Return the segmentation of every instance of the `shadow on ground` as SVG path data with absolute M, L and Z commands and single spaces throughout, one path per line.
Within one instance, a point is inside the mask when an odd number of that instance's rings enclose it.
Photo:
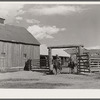
M 0 87 L 1 88 L 15 88 L 28 89 L 32 88 L 33 89 L 54 89 L 54 88 L 63 86 L 66 87 L 73 85 L 71 84 L 56 83 L 14 83 L 16 84 L 10 83 L 6 83 L 1 86 Z
M 39 79 L 2 79 L 4 80 L 0 80 L 0 82 L 4 82 L 13 81 L 11 82 L 15 81 L 13 82 L 18 81 L 39 81 Z
M 64 72 L 59 73 L 62 74 L 68 74 L 75 75 L 79 75 L 90 76 L 88 74 L 84 73 L 79 73 L 81 74 L 76 73 L 70 74 L 72 73 Z M 44 75 L 55 75 L 53 73 L 45 72 Z

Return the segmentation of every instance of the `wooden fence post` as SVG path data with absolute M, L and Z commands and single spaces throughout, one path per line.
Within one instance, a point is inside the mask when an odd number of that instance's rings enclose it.
M 80 45 L 78 48 L 78 57 L 79 55 L 78 60 L 78 73 L 80 73 Z
M 91 74 L 91 61 L 90 54 L 88 52 L 88 56 L 89 64 L 89 71 Z
M 49 71 L 51 71 L 52 59 L 52 49 L 50 48 L 48 48 L 48 50 L 49 62 L 48 61 L 49 65 Z

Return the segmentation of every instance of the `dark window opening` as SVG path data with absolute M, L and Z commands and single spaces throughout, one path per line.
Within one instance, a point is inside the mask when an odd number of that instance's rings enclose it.
M 5 57 L 6 53 L 2 52 L 1 55 L 3 57 Z
M 26 58 L 28 56 L 25 54 L 23 54 L 24 58 Z

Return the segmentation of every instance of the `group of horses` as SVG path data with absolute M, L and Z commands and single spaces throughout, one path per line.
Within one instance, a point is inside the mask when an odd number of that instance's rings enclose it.
M 62 70 L 62 68 L 61 59 L 57 56 L 55 60 L 52 61 L 52 73 L 55 74 L 60 74 Z M 76 66 L 74 62 L 74 60 L 73 62 L 71 58 L 68 63 L 68 66 L 66 66 L 70 69 L 69 73 L 74 73 L 74 67 Z

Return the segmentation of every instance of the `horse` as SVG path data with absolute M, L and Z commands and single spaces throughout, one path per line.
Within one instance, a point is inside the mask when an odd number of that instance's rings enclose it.
M 70 60 L 69 64 L 68 62 L 68 67 L 70 68 L 70 72 L 68 73 L 74 73 L 74 69 L 75 65 L 74 61 Z
M 53 73 L 55 74 L 60 73 L 62 69 L 60 61 L 57 59 L 56 58 L 53 62 Z M 58 73 L 58 71 L 59 71 L 59 72 Z

